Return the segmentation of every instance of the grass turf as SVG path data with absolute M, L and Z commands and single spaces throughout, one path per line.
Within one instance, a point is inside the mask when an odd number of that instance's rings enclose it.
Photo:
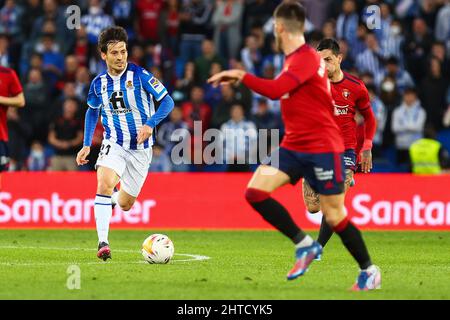
M 96 230 L 0 230 L 0 299 L 209 299 L 436 299 L 450 299 L 450 237 L 448 232 L 365 232 L 364 236 L 374 261 L 382 270 L 383 281 L 381 290 L 369 292 L 349 292 L 348 288 L 353 284 L 358 272 L 357 266 L 335 235 L 329 243 L 320 262 L 314 262 L 305 276 L 293 281 L 286 281 L 285 277 L 293 262 L 293 249 L 291 243 L 277 232 L 265 231 L 155 231 L 169 235 L 175 245 L 175 258 L 168 265 L 152 265 L 141 263 L 140 244 L 152 231 L 137 231 L 111 230 L 110 237 L 113 259 L 105 263 L 96 258 Z M 81 271 L 81 290 L 69 290 L 66 284 L 69 276 L 68 269 L 69 265 L 78 265 Z M 190 257 L 176 254 L 189 254 L 209 256 L 210 260 L 188 261 Z

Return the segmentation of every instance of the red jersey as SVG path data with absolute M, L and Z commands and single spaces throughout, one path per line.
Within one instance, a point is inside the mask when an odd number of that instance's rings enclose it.
M 283 70 L 276 80 L 261 79 L 249 74 L 244 75 L 243 83 L 255 91 L 272 99 L 281 99 L 281 108 L 282 118 L 285 125 L 285 134 L 282 141 L 281 146 L 288 149 L 299 152 L 316 153 L 344 152 L 344 147 L 342 138 L 333 114 L 333 102 L 330 91 L 330 85 L 326 74 L 325 63 L 310 45 L 305 44 L 286 57 Z
M 158 33 L 158 20 L 163 4 L 163 0 L 138 0 L 136 4 L 139 20 L 139 31 L 141 36 L 146 39 L 157 40 L 159 36 Z
M 0 96 L 7 97 L 13 97 L 19 94 L 23 91 L 22 87 L 14 70 L 4 67 L 0 66 Z M 8 137 L 7 120 L 6 115 L 8 107 L 7 105 L 0 105 L 0 141 L 8 141 Z
M 364 115 L 371 110 L 370 100 L 368 91 L 363 82 L 357 78 L 344 72 L 344 78 L 338 82 L 331 83 L 331 90 L 334 101 L 334 112 L 336 121 L 341 130 L 342 136 L 343 136 L 345 149 L 352 149 L 356 150 L 357 144 L 357 132 L 356 134 L 357 125 L 355 119 L 356 108 Z M 373 136 L 368 138 L 372 140 Z

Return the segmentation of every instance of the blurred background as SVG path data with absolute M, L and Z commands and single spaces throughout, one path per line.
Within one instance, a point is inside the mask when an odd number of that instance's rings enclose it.
M 279 1 L 259 0 L 133 0 L 84 0 L 80 1 L 32 0 L 0 0 L 0 65 L 15 69 L 23 85 L 26 102 L 25 109 L 9 108 L 7 115 L 10 140 L 10 171 L 93 170 L 102 137 L 102 128 L 99 122 L 95 133 L 89 165 L 79 168 L 75 165 L 75 156 L 82 143 L 86 99 L 91 80 L 106 68 L 96 49 L 98 35 L 103 28 L 113 25 L 123 26 L 129 33 L 129 60 L 151 71 L 168 89 L 177 105 L 170 116 L 157 130 L 153 161 L 150 170 L 159 172 L 214 171 L 252 171 L 255 165 L 174 165 L 169 157 L 175 143 L 170 140 L 171 133 L 178 128 L 194 129 L 194 121 L 202 121 L 202 131 L 213 127 L 223 131 L 228 128 L 277 129 L 283 134 L 279 102 L 262 98 L 242 85 L 214 88 L 204 82 L 209 76 L 226 68 L 240 68 L 264 78 L 275 78 L 282 68 L 284 56 L 275 52 L 271 16 Z M 388 1 L 366 0 L 304 0 L 300 2 L 307 8 L 306 40 L 314 48 L 323 37 L 338 38 L 344 58 L 342 64 L 344 70 L 361 78 L 367 86 L 378 125 L 373 151 L 375 172 L 409 172 L 411 168 L 409 152 L 411 145 L 425 135 L 441 142 L 440 161 L 443 168 L 448 165 L 446 149 L 450 151 L 450 0 L 394 0 Z M 66 27 L 66 8 L 73 3 L 81 7 L 81 28 L 72 30 Z M 369 30 L 366 21 L 368 17 L 366 8 L 371 5 L 379 5 L 381 17 L 379 29 Z M 247 152 L 253 152 L 250 142 L 240 146 Z M 68 141 L 78 141 L 79 147 L 69 147 Z

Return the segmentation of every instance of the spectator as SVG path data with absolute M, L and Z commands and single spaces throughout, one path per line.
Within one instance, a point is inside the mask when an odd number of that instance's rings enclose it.
M 179 32 L 180 20 L 180 12 L 179 4 L 178 0 L 168 0 L 165 4 L 161 12 L 159 19 L 159 32 L 161 36 L 161 39 L 163 46 L 170 49 L 173 55 L 178 55 Z
M 219 103 L 222 97 L 221 93 L 221 89 L 220 86 L 214 87 L 213 85 L 206 82 L 204 86 L 205 94 L 205 102 L 214 110 Z M 218 63 L 212 63 L 211 65 L 210 72 L 209 76 L 211 76 L 218 73 L 222 71 L 222 66 Z
M 81 28 L 77 30 L 76 39 L 76 41 L 74 47 L 73 52 L 77 59 L 80 66 L 84 66 L 87 67 L 89 63 L 88 59 L 89 53 L 89 46 L 88 44 L 86 28 L 82 26 L 79 27 Z
M 138 39 L 141 41 L 149 41 L 158 42 L 160 38 L 158 34 L 158 21 L 163 5 L 163 0 L 137 0 L 136 4 L 136 8 L 138 21 Z
M 9 50 L 9 39 L 7 35 L 5 34 L 0 34 L 0 66 L 7 67 L 12 67 L 12 61 Z
M 256 25 L 263 25 L 266 21 L 270 19 L 275 9 L 276 5 L 275 1 L 269 0 L 255 0 L 253 1 L 246 1 L 243 18 L 244 24 L 244 35 L 250 34 L 250 29 Z
M 199 83 L 205 83 L 208 78 L 210 74 L 211 66 L 214 63 L 218 63 L 223 70 L 225 67 L 225 60 L 221 56 L 217 54 L 214 42 L 206 38 L 202 43 L 202 55 L 196 58 L 195 61 L 196 78 Z
M 222 124 L 228 120 L 230 116 L 230 111 L 232 106 L 237 103 L 236 97 L 235 96 L 235 92 L 234 88 L 229 85 L 222 85 L 221 88 L 222 98 L 218 104 L 214 109 L 211 126 L 214 128 L 220 128 Z
M 269 66 L 273 67 L 273 73 L 277 75 L 281 73 L 284 63 L 284 55 L 281 53 L 277 52 L 275 39 L 272 39 L 270 43 L 271 45 L 271 52 L 263 57 L 263 59 L 262 66 L 263 70 Z
M 54 147 L 55 151 L 55 155 L 51 159 L 51 164 L 49 169 L 52 171 L 65 171 L 69 170 L 74 171 L 78 169 L 75 161 L 75 157 L 83 141 L 83 127 L 81 121 L 76 118 L 76 116 L 78 105 L 76 100 L 69 99 L 65 101 L 64 106 L 63 115 L 52 122 L 50 128 L 48 139 L 50 145 Z
M 409 35 L 405 41 L 405 59 L 406 65 L 412 76 L 417 83 L 420 83 L 426 74 L 426 66 L 425 64 L 427 53 L 430 49 L 433 41 L 433 36 L 428 30 L 426 24 L 424 20 L 420 18 L 416 18 L 413 22 L 413 26 L 411 35 Z
M 244 110 L 241 104 L 235 104 L 231 107 L 230 114 L 230 119 L 221 126 L 221 131 L 224 137 L 225 153 L 224 155 L 227 163 L 227 171 L 232 172 L 241 172 L 250 171 L 250 163 L 256 160 L 257 144 L 257 132 L 255 124 L 251 121 L 246 120 L 244 116 Z
M 385 33 L 383 40 L 381 42 L 380 41 L 384 57 L 395 57 L 399 62 L 399 64 L 403 69 L 405 64 L 404 61 L 403 49 L 405 38 L 402 30 L 402 26 L 399 20 L 392 20 L 392 21 L 388 29 Z
M 333 20 L 327 20 L 324 24 L 322 28 L 323 39 L 324 38 L 336 38 L 336 30 L 335 21 Z M 346 40 L 342 39 L 340 40 L 344 40 L 344 41 Z
M 43 16 L 43 10 L 42 5 L 40 0 L 27 0 L 24 6 L 24 10 L 22 10 L 22 14 L 20 18 L 20 26 L 22 34 L 26 40 L 28 39 L 33 30 L 33 27 L 37 18 Z
M 194 60 L 201 55 L 201 51 L 202 41 L 208 36 L 209 32 L 208 23 L 209 23 L 213 7 L 210 1 L 202 0 L 185 0 L 180 15 L 180 37 L 181 41 L 180 46 L 180 53 L 183 63 Z
M 415 174 L 438 174 L 442 173 L 442 168 L 448 168 L 449 156 L 448 152 L 436 139 L 436 132 L 434 128 L 431 124 L 426 124 L 424 132 L 424 138 L 415 141 L 409 148 L 409 152 L 411 160 L 412 172 Z
M 445 5 L 438 11 L 436 20 L 435 31 L 435 37 L 438 41 L 446 42 L 446 44 L 447 49 L 450 53 L 450 0 L 445 0 Z
M 342 4 L 342 13 L 338 17 L 336 24 L 336 32 L 338 39 L 345 39 L 349 44 L 351 48 L 353 45 L 357 40 L 357 32 L 359 19 L 358 15 L 356 11 L 356 2 L 353 0 L 344 0 Z
M 25 158 L 28 139 L 31 137 L 32 129 L 31 125 L 26 121 L 23 120 L 17 108 L 10 107 L 7 111 L 7 124 L 9 140 L 8 141 L 8 146 L 10 155 L 9 171 L 17 171 L 21 170 L 24 166 L 25 162 Z
M 243 0 L 217 0 L 215 10 L 212 18 L 212 22 L 214 26 L 214 39 L 216 46 L 226 60 L 233 59 L 237 57 L 241 43 L 241 36 L 240 32 L 241 28 L 241 23 L 243 11 Z
M 123 27 L 127 32 L 129 41 L 134 41 L 136 37 L 135 31 L 134 24 L 136 20 L 136 9 L 135 0 L 108 0 L 108 11 L 113 19 L 116 25 Z
M 43 63 L 43 67 L 42 71 L 45 78 L 48 83 L 49 88 L 52 90 L 56 89 L 56 84 L 59 78 L 63 75 L 64 67 L 64 58 L 62 54 L 57 50 L 57 46 L 54 41 L 54 34 L 44 34 L 41 40 L 42 48 L 39 52 L 42 56 Z
M 77 71 L 79 67 L 79 64 L 76 56 L 72 55 L 70 55 L 65 58 L 65 63 L 63 75 L 61 79 L 62 82 L 75 82 L 76 78 Z
M 189 133 L 189 127 L 187 123 L 183 119 L 183 113 L 181 107 L 175 106 L 169 116 L 169 121 L 162 124 L 159 129 L 157 133 L 157 142 L 164 150 L 168 154 L 170 154 L 174 145 L 177 143 L 172 140 L 172 135 L 176 130 L 181 129 L 179 132 L 182 133 L 184 130 L 183 138 L 186 138 Z
M 373 74 L 376 82 L 381 77 L 383 69 L 383 58 L 382 53 L 375 35 L 374 33 L 368 33 L 366 36 L 366 41 L 367 49 L 365 50 L 356 57 L 356 66 L 359 72 L 369 71 Z
M 103 10 L 102 3 L 100 0 L 89 0 L 89 9 L 88 14 L 81 17 L 81 23 L 86 29 L 88 42 L 91 47 L 91 50 L 95 50 L 96 44 L 97 46 L 98 37 L 101 31 L 106 28 L 114 25 L 114 21 L 111 16 L 105 14 Z M 156 28 L 152 29 L 155 30 Z
M 245 68 L 249 72 L 258 76 L 261 76 L 262 72 L 262 58 L 263 60 L 262 54 L 257 45 L 256 38 L 252 34 L 245 39 L 245 47 L 241 51 L 240 56 Z
M 449 85 L 449 81 L 443 77 L 440 61 L 436 58 L 432 58 L 427 69 L 429 70 L 428 74 L 422 82 L 420 87 L 421 91 L 420 97 L 427 114 L 427 122 L 430 122 L 433 127 L 438 129 L 442 129 L 442 119 L 447 105 L 446 102 L 446 93 Z
M 77 98 L 81 101 L 86 101 L 89 90 L 90 84 L 90 78 L 88 69 L 85 67 L 79 67 L 76 73 L 75 90 Z
M 396 80 L 396 87 L 399 93 L 402 94 L 406 88 L 415 86 L 414 82 L 412 78 L 408 72 L 400 67 L 398 59 L 394 57 L 390 57 L 386 63 L 386 70 L 383 77 L 390 76 Z
M 422 138 L 426 117 L 426 112 L 421 106 L 414 88 L 409 88 L 405 90 L 402 104 L 394 110 L 392 118 L 392 130 L 395 135 L 395 142 L 397 150 L 397 162 L 401 165 L 409 165 L 409 149 L 412 143 L 421 138 Z
M 154 144 L 152 148 L 152 161 L 150 166 L 149 167 L 149 172 L 171 172 L 172 166 L 171 161 L 168 155 L 164 152 L 162 147 L 158 144 Z
M 44 151 L 44 148 L 42 144 L 38 141 L 34 141 L 31 145 L 30 153 L 27 159 L 27 169 L 30 171 L 44 171 L 46 170 L 48 165 L 48 161 Z
M 176 80 L 175 87 L 173 94 L 172 94 L 174 101 L 178 103 L 187 101 L 193 86 L 196 84 L 195 77 L 195 65 L 192 61 L 185 64 L 183 77 Z
M 24 86 L 24 93 L 27 107 L 27 111 L 24 115 L 24 120 L 31 124 L 33 132 L 32 135 L 35 139 L 43 143 L 45 143 L 47 139 L 48 126 L 49 122 L 49 114 L 51 114 L 51 108 L 46 84 L 45 83 L 41 71 L 37 69 L 32 69 L 28 76 L 28 80 Z
M 370 102 L 377 123 L 376 132 L 373 141 L 373 146 L 372 151 L 374 159 L 382 156 L 383 134 L 385 129 L 387 117 L 387 111 L 385 106 L 381 100 L 376 94 L 376 90 L 374 85 L 366 85 L 369 94 Z
M 204 102 L 204 90 L 198 86 L 194 86 L 191 91 L 190 100 L 182 104 L 183 119 L 187 124 L 190 131 L 193 132 L 194 130 L 194 121 L 201 121 L 203 131 L 209 128 L 210 123 L 211 119 L 211 107 Z

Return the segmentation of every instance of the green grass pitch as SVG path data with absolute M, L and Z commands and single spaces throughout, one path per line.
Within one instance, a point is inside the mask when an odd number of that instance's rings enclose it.
M 358 272 L 357 266 L 335 235 L 325 249 L 322 261 L 313 263 L 306 275 L 293 281 L 288 281 L 284 278 L 294 262 L 292 244 L 285 238 L 275 231 L 185 231 L 163 230 L 134 231 L 114 230 L 110 232 L 112 259 L 105 263 L 96 258 L 96 230 L 0 230 L 0 299 L 241 299 L 450 299 L 450 237 L 448 232 L 363 232 L 374 262 L 382 269 L 382 289 L 370 292 L 349 292 L 348 288 L 353 284 Z M 144 263 L 140 251 L 141 242 L 152 233 L 165 233 L 173 240 L 175 247 L 175 257 L 168 265 L 151 265 Z M 69 265 L 78 265 L 80 272 L 80 289 L 68 290 Z M 199 256 L 208 256 L 209 260 L 193 260 Z

